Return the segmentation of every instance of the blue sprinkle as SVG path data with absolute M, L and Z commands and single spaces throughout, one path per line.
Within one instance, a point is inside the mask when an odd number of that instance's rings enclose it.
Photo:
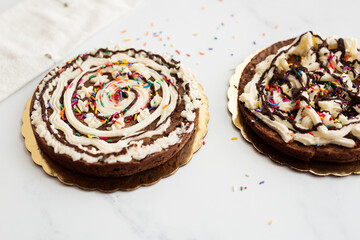
M 256 45 L 256 43 L 257 42 L 253 41 L 253 45 Z
M 263 182 L 265 181 L 263 181 L 259 182 L 260 185 L 265 183 Z

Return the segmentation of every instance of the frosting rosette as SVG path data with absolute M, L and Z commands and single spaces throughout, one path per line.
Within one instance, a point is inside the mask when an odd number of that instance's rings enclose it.
M 125 49 L 116 47 L 112 48 L 99 49 L 87 54 L 82 54 L 61 66 L 57 67 L 45 76 L 34 93 L 30 114 L 32 127 L 42 145 L 47 154 L 70 158 L 74 162 L 80 161 L 88 163 L 116 163 L 139 162 L 145 159 L 160 157 L 164 154 L 168 157 L 178 151 L 180 146 L 189 139 L 196 126 L 198 114 L 198 110 L 201 106 L 201 101 L 197 83 L 191 73 L 178 62 L 167 56 L 133 48 Z M 171 149 L 171 154 L 164 153 Z
M 311 32 L 306 32 L 287 44 L 278 49 L 275 54 L 271 54 L 256 65 L 252 78 L 245 86 L 243 92 L 239 97 L 239 101 L 258 119 L 279 134 L 285 143 L 296 141 L 309 146 L 322 146 L 331 144 L 348 148 L 353 148 L 360 137 L 360 92 L 359 88 L 360 80 L 360 54 L 357 48 L 357 41 L 352 38 L 341 38 L 333 36 L 323 38 L 318 34 Z

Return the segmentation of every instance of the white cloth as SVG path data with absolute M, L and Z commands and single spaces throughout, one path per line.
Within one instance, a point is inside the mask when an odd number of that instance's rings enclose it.
M 141 0 L 33 0 L 24 0 L 0 15 L 0 101 L 1 101 L 30 81 L 54 65 L 53 63 L 61 60 L 82 42 L 101 29 L 123 15 L 126 12 L 134 7 Z

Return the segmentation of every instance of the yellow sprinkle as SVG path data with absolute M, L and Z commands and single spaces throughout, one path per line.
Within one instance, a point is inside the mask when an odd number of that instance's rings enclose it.
M 124 39 L 125 42 L 131 41 L 131 39 L 127 38 L 129 39 Z
M 232 36 L 233 39 L 235 39 L 235 36 Z
M 134 118 L 134 122 L 137 118 L 137 114 L 135 114 Z
M 273 222 L 273 221 L 272 219 L 269 223 L 270 226 Z
M 338 120 L 339 119 L 335 119 L 334 122 L 337 122 Z
M 169 45 L 172 47 L 174 47 L 174 45 L 172 44 Z
M 98 110 L 98 109 L 96 107 L 95 112 L 96 115 Z
M 89 134 L 88 136 L 87 134 L 88 138 L 92 138 Z
M 237 137 L 233 137 L 233 138 L 230 139 L 232 140 L 237 140 L 238 138 Z
M 198 33 L 194 33 L 193 36 L 198 36 Z
M 200 10 L 205 10 L 207 8 L 204 6 L 200 8 L 202 9 Z

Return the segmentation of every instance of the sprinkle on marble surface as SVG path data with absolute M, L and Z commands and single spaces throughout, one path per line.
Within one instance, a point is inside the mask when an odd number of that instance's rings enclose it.
M 279 24 L 276 24 L 275 27 L 275 29 L 279 29 Z
M 270 220 L 269 223 L 269 225 L 272 225 L 273 221 L 274 220 Z
M 232 137 L 231 140 L 237 140 L 239 138 L 235 137 Z
M 266 181 L 263 181 L 259 182 L 259 185 L 266 183 L 264 182 Z
M 266 35 L 265 31 L 264 33 L 263 31 L 262 36 L 265 37 Z

